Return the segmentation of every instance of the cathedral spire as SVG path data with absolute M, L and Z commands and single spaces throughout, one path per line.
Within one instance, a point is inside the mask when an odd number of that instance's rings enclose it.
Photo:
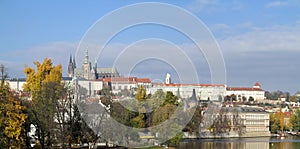
M 70 53 L 70 57 L 68 67 L 68 77 L 73 77 L 74 73 L 74 63 L 72 61 L 72 56 Z
M 70 54 L 69 64 L 72 63 L 72 55 Z
M 73 56 L 73 68 L 76 68 L 75 56 L 74 58 Z
M 89 60 L 88 49 L 86 49 L 85 54 L 86 52 L 84 62 L 86 64 L 90 63 L 89 62 Z

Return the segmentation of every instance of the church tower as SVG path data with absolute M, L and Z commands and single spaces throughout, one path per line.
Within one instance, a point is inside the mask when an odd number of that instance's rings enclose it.
M 98 79 L 97 66 L 97 61 L 95 58 L 93 69 L 93 74 L 92 72 L 93 78 L 94 79 Z
M 86 50 L 86 53 L 85 58 L 82 65 L 83 74 L 83 78 L 87 79 L 91 79 L 92 75 L 91 77 L 91 62 L 89 60 L 88 50 Z
M 165 84 L 171 84 L 171 76 L 168 72 L 166 75 Z
M 72 56 L 70 54 L 70 57 L 68 67 L 68 77 L 73 77 L 74 75 L 74 71 L 75 67 L 74 69 L 74 64 L 72 60 Z M 75 62 L 75 61 L 74 60 L 74 62 Z

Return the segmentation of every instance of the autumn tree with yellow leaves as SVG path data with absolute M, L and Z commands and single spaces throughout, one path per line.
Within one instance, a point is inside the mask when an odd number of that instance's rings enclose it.
M 24 114 L 25 107 L 21 105 L 20 99 L 14 93 L 10 88 L 8 83 L 6 82 L 7 76 L 4 65 L 1 65 L 0 68 L 1 81 L 0 84 L 0 142 L 1 148 L 20 148 L 24 143 L 24 136 L 22 135 L 24 131 L 23 126 L 27 118 L 26 114 Z
M 23 87 L 24 87 L 24 91 L 31 93 L 32 104 L 30 109 L 28 110 L 31 116 L 31 122 L 36 128 L 36 134 L 41 148 L 45 148 L 45 146 L 51 147 L 55 140 L 54 135 L 55 125 L 54 118 L 56 111 L 56 106 L 58 101 L 61 97 L 62 93 L 62 89 L 63 87 L 61 83 L 62 75 L 62 65 L 53 66 L 52 60 L 46 57 L 42 63 L 38 62 L 34 62 L 35 66 L 36 66 L 36 70 L 28 66 L 25 67 L 24 72 L 27 78 L 26 83 Z

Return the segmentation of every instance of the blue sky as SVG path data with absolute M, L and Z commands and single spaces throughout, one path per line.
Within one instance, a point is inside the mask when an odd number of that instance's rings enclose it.
M 155 1 L 176 5 L 189 11 L 198 17 L 212 32 L 219 44 L 223 54 L 226 66 L 228 86 L 251 86 L 258 80 L 261 84 L 263 89 L 271 91 L 277 90 L 290 91 L 292 94 L 300 90 L 300 7 L 300 3 L 296 0 L 277 1 L 259 0 L 248 1 L 230 0 L 226 1 L 216 0 L 193 0 L 179 1 Z M 126 1 L 119 0 L 115 1 L 80 1 L 76 2 L 72 1 L 16 1 L 2 0 L 0 3 L 0 17 L 1 21 L 0 26 L 0 47 L 1 51 L 0 62 L 4 64 L 8 67 L 8 72 L 11 77 L 23 77 L 22 69 L 27 64 L 32 66 L 32 62 L 37 60 L 41 61 L 45 57 L 53 58 L 56 64 L 61 63 L 64 68 L 65 75 L 70 54 L 75 54 L 78 45 L 81 39 L 88 29 L 99 19 L 110 12 L 123 6 L 143 1 L 134 0 Z M 189 41 L 168 28 L 148 26 L 147 25 L 128 29 L 119 34 L 113 41 L 115 48 L 123 47 L 139 39 L 154 37 L 173 41 L 180 44 L 189 46 Z M 202 57 L 199 63 L 198 72 L 202 79 L 201 81 L 205 83 L 209 82 L 209 69 Z M 139 66 L 136 74 L 155 74 L 163 79 L 165 74 L 164 69 L 150 69 Z M 98 62 L 100 66 L 106 66 L 105 63 Z M 147 65 L 147 61 L 143 64 Z M 151 77 L 151 75 L 145 75 Z

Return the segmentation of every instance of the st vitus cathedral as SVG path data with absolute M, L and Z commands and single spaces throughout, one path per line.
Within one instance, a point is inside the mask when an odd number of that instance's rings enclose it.
M 95 80 L 100 78 L 104 78 L 119 77 L 119 74 L 116 68 L 98 68 L 97 66 L 97 62 L 95 62 L 93 66 L 89 59 L 88 51 L 86 50 L 85 58 L 84 59 L 81 68 L 77 68 L 76 65 L 75 59 L 70 56 L 70 58 L 68 66 L 68 77 L 75 77 L 84 79 L 89 80 Z

